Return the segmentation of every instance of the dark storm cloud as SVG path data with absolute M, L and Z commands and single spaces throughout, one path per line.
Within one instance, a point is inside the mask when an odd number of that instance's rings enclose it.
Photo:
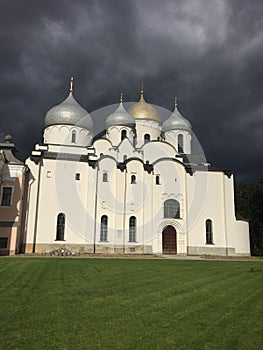
M 41 142 L 44 115 L 49 108 L 63 100 L 67 94 L 69 76 L 75 75 L 75 96 L 85 108 L 90 111 L 117 102 L 119 94 L 123 90 L 127 101 L 137 101 L 140 81 L 144 79 L 147 101 L 172 109 L 173 96 L 178 96 L 181 113 L 190 120 L 210 162 L 220 167 L 233 169 L 242 179 L 253 179 L 262 175 L 263 142 L 262 103 L 263 53 L 263 6 L 261 0 L 247 1 L 200 0 L 162 1 L 153 0 L 145 1 L 80 1 L 0 0 L 0 94 L 1 132 L 12 134 L 22 156 L 28 156 L 35 142 Z M 102 129 L 104 121 L 95 119 L 96 132 Z

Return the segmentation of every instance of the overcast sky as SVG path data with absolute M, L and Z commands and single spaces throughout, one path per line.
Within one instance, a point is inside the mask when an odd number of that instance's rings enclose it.
M 208 161 L 217 167 L 233 170 L 239 180 L 252 181 L 263 175 L 263 0 L 93 0 L 0 0 L 0 112 L 1 118 L 0 135 L 11 134 L 19 150 L 18 158 L 23 159 L 29 155 L 35 143 L 42 143 L 42 132 L 45 114 L 53 106 L 61 102 L 67 96 L 70 75 L 75 76 L 74 94 L 79 103 L 90 112 L 107 105 L 117 103 L 121 91 L 126 101 L 138 101 L 141 80 L 144 81 L 146 100 L 153 104 L 172 109 L 174 96 L 178 97 L 180 111 L 192 124 L 193 130 L 203 147 Z M 104 121 L 98 118 L 94 121 L 96 132 L 104 127 Z

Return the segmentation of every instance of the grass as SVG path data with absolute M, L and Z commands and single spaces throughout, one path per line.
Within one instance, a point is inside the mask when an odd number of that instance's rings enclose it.
M 139 259 L 34 258 L 0 258 L 0 288 L 1 292 L 0 349 L 163 349 L 189 350 L 196 349 L 227 349 L 250 350 L 263 348 L 263 266 L 261 262 L 247 261 L 195 261 Z

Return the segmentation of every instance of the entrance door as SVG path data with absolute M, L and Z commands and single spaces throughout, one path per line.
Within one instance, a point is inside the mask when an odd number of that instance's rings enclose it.
M 173 227 L 169 225 L 163 230 L 162 235 L 162 248 L 163 254 L 177 254 L 177 248 L 176 235 L 176 231 Z

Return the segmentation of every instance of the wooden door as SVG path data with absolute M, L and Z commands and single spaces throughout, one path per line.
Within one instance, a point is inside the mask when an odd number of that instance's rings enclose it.
M 173 227 L 169 225 L 163 230 L 162 235 L 162 248 L 163 254 L 177 254 L 177 246 L 176 235 L 176 231 Z

